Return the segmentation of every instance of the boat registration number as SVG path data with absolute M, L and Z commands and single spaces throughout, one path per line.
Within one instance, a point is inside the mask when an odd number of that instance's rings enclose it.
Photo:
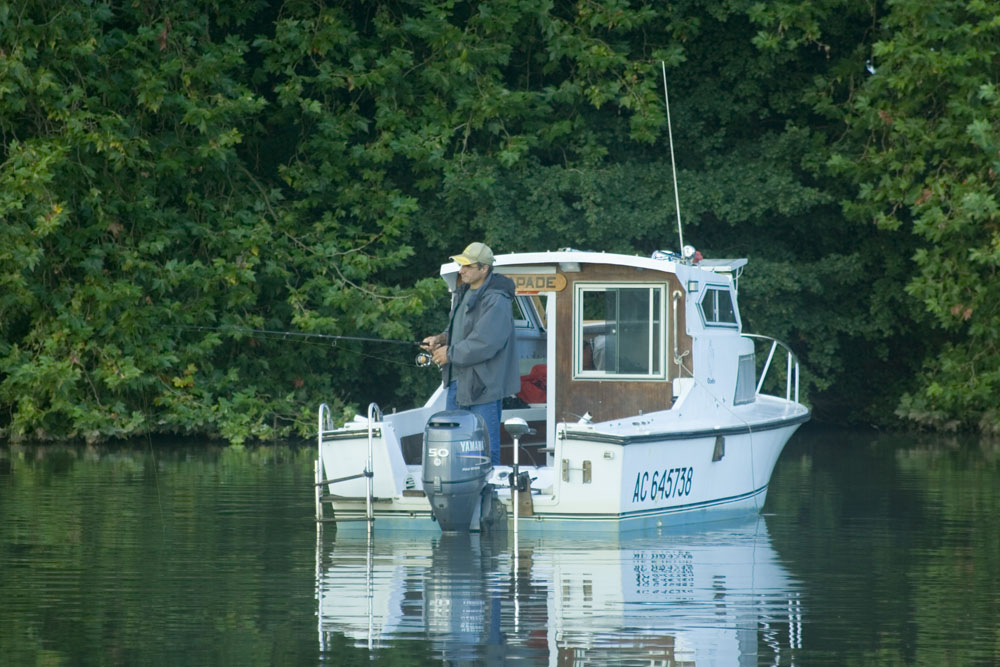
M 662 472 L 658 470 L 652 472 L 644 471 L 637 473 L 632 502 L 663 500 L 685 496 L 691 493 L 693 482 L 693 467 L 682 467 L 680 468 L 664 469 Z

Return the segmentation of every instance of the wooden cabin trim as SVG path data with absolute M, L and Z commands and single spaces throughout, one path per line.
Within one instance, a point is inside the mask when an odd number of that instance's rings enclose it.
M 673 362 L 673 292 L 683 289 L 676 275 L 633 267 L 597 264 L 582 264 L 580 272 L 566 273 L 567 284 L 556 299 L 556 335 L 560 338 L 556 350 L 556 405 L 555 416 L 557 421 L 574 422 L 587 412 L 597 422 L 633 416 L 641 412 L 652 412 L 670 408 L 673 400 L 672 378 L 677 376 L 677 366 Z M 665 305 L 664 332 L 666 339 L 664 365 L 667 370 L 667 379 L 637 379 L 633 378 L 611 379 L 573 379 L 573 314 L 575 287 L 577 282 L 663 284 Z M 681 353 L 687 352 L 686 363 L 690 366 L 692 343 L 691 337 L 686 333 L 686 318 L 682 300 L 678 308 L 678 326 Z

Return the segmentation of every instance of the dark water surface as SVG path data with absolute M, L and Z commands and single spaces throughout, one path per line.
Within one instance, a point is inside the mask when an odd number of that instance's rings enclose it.
M 318 535 L 313 520 L 312 447 L 228 448 L 199 443 L 180 446 L 0 447 L 0 665 L 354 665 L 487 664 L 600 665 L 1000 665 L 1000 443 L 971 439 L 804 429 L 794 437 L 778 462 L 763 516 L 745 521 L 605 539 L 546 538 L 514 540 L 428 534 L 349 536 L 328 526 Z

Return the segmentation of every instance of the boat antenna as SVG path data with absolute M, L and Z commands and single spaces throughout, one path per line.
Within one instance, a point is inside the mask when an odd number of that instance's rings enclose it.
M 661 60 L 661 64 L 664 87 L 664 91 L 668 128 L 668 134 L 675 200 L 675 206 L 677 218 L 677 224 L 681 255 L 683 258 L 684 246 L 677 179 L 677 173 L 675 165 L 670 112 L 665 65 L 665 61 Z

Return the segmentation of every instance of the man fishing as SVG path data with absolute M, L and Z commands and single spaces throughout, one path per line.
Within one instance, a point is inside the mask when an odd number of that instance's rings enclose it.
M 487 429 L 492 464 L 500 464 L 500 418 L 503 398 L 520 390 L 520 382 L 515 344 L 512 302 L 516 289 L 512 280 L 493 271 L 494 257 L 490 248 L 480 241 L 468 245 L 461 254 L 450 257 L 460 265 L 459 284 L 453 295 L 448 328 L 445 332 L 424 338 L 421 346 L 431 353 L 433 360 L 442 369 L 442 381 L 447 390 L 446 410 L 462 409 L 481 415 Z

